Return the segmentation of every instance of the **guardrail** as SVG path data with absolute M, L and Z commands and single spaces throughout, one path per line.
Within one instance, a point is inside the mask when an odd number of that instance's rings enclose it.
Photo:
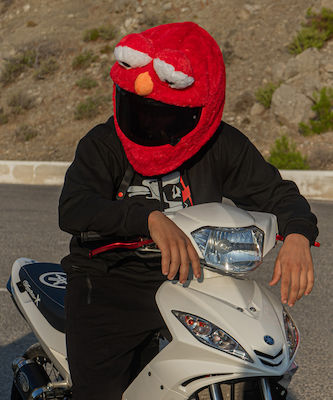
M 8 161 L 0 161 L 0 183 L 19 184 L 44 185 L 62 185 L 65 173 L 70 164 L 69 162 Z M 298 170 L 281 170 L 280 172 L 283 178 L 294 181 L 298 186 L 302 195 L 310 199 L 333 200 L 333 171 L 320 171 L 314 170 L 310 171 Z

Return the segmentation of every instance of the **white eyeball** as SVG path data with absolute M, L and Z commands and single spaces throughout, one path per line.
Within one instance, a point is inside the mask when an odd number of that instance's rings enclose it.
M 152 59 L 151 57 L 144 53 L 133 49 L 127 46 L 117 46 L 114 51 L 114 54 L 116 59 L 120 65 L 127 69 L 142 67 L 150 63 Z
M 168 83 L 171 88 L 178 89 L 183 89 L 193 84 L 194 78 L 180 71 L 176 71 L 174 66 L 156 57 L 153 62 L 154 69 L 161 81 Z

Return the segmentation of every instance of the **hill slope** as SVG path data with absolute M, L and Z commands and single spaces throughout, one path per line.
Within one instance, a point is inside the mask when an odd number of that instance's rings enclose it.
M 296 124 L 283 119 L 280 114 L 285 112 L 276 98 L 275 108 L 265 109 L 259 106 L 255 99 L 255 91 L 268 82 L 283 83 L 296 88 L 297 94 L 301 93 L 313 102 L 312 90 L 321 85 L 333 85 L 333 40 L 316 53 L 311 52 L 300 61 L 288 52 L 287 47 L 305 20 L 306 11 L 310 5 L 318 9 L 332 1 L 286 0 L 275 1 L 267 0 L 186 0 L 181 2 L 160 0 L 99 0 L 57 0 L 0 0 L 0 67 L 2 71 L 0 99 L 0 159 L 43 160 L 71 160 L 78 140 L 94 125 L 107 119 L 112 112 L 112 83 L 108 75 L 109 70 L 114 61 L 112 50 L 117 41 L 125 34 L 139 31 L 161 23 L 191 20 L 206 28 L 215 38 L 223 51 L 227 70 L 227 96 L 224 119 L 244 131 L 267 158 L 270 149 L 276 138 L 283 134 L 289 135 L 303 154 L 308 156 L 310 167 L 314 169 L 333 169 L 333 133 L 304 137 L 299 132 Z M 321 60 L 315 70 L 303 71 L 312 59 Z M 93 29 L 91 38 L 99 36 L 96 40 L 84 40 L 84 34 Z M 302 69 L 291 73 L 292 65 Z M 79 102 L 91 99 L 78 109 Z M 316 85 L 307 87 L 307 82 L 318 82 Z M 310 116 L 310 110 L 306 111 L 305 119 Z

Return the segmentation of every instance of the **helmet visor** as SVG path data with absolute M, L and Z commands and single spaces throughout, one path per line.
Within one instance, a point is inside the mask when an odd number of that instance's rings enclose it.
M 140 145 L 147 146 L 159 146 L 167 144 L 176 145 L 181 138 L 193 130 L 199 122 L 201 113 L 201 107 L 181 107 L 167 104 L 148 98 L 142 97 L 133 93 L 126 91 L 118 86 L 116 86 L 116 115 L 119 126 L 122 132 L 132 141 Z

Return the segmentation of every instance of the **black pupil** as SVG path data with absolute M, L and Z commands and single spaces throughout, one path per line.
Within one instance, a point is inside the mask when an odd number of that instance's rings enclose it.
M 116 97 L 116 112 L 117 120 L 121 130 L 129 139 L 138 144 L 146 146 L 158 146 L 167 144 L 176 145 L 180 140 L 184 136 L 193 130 L 200 120 L 201 111 L 201 107 L 182 107 L 170 105 L 137 95 L 133 93 L 126 91 L 117 86 Z

